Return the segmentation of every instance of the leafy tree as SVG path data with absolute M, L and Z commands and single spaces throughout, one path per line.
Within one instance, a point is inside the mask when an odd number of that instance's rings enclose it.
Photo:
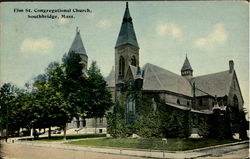
M 119 137 L 126 137 L 127 129 L 126 124 L 125 126 L 124 112 L 124 108 L 117 103 L 114 107 L 114 112 L 107 115 L 107 124 L 108 122 L 107 130 L 110 135 L 111 133 L 111 136 L 116 138 Z
M 107 85 L 106 82 L 100 72 L 100 70 L 97 65 L 95 61 L 93 61 L 88 71 L 88 75 L 89 96 L 92 98 L 89 98 L 88 103 L 89 103 L 89 107 L 87 115 L 88 117 L 92 117 L 96 118 L 99 117 L 103 117 L 105 113 L 113 104 L 111 98 L 111 94 L 107 88 L 106 85 Z
M 39 128 L 43 127 L 47 127 L 56 126 L 64 127 L 66 129 L 65 127 L 66 123 L 70 121 L 72 118 L 74 111 L 74 109 L 70 103 L 68 103 L 68 100 L 65 100 L 64 89 L 65 75 L 62 67 L 59 63 L 55 62 L 54 62 L 50 64 L 46 70 L 46 73 L 37 77 L 34 83 L 34 87 L 35 91 L 34 95 L 35 97 L 36 103 L 33 107 L 34 114 L 32 123 L 34 127 Z M 51 135 L 49 130 L 49 137 Z
M 67 54 L 65 54 L 62 60 L 63 61 L 63 65 L 65 68 L 66 75 L 68 79 L 72 79 L 76 80 L 82 77 L 83 73 L 82 70 L 81 59 L 80 55 L 72 51 Z
M 16 123 L 11 123 L 11 127 L 13 127 L 13 129 L 17 130 L 19 135 L 19 132 L 20 128 L 26 128 L 30 129 L 30 124 L 32 112 L 31 111 L 30 106 L 32 102 L 31 94 L 24 89 L 18 89 L 17 93 L 16 91 L 16 96 L 12 101 L 12 106 L 15 107 L 15 111 L 10 114 L 14 117 L 12 117 L 15 122 Z
M 93 61 L 88 71 L 88 80 L 87 78 L 88 84 L 88 97 L 89 95 L 88 101 L 87 99 L 88 105 L 87 110 L 83 110 L 82 108 L 81 112 L 87 111 L 86 112 L 86 116 L 91 118 L 95 118 L 95 124 L 98 117 L 100 118 L 104 116 L 106 111 L 110 109 L 110 108 L 113 104 L 111 98 L 111 94 L 107 88 L 106 85 L 107 85 L 106 82 L 101 74 L 100 70 L 97 65 L 95 61 Z
M 88 82 L 85 75 L 83 74 L 82 70 L 81 59 L 80 55 L 73 52 L 69 52 L 68 54 L 64 55 L 63 60 L 63 66 L 65 69 L 65 80 L 63 84 L 63 89 L 64 95 L 68 102 L 76 108 L 75 115 L 73 116 L 79 116 L 80 111 L 82 113 L 80 114 L 85 114 L 85 109 L 86 111 L 88 106 L 87 101 L 88 97 L 89 99 L 88 86 Z
M 9 83 L 4 83 L 0 89 L 0 107 L 1 105 L 0 112 L 0 123 L 2 128 L 6 129 L 6 136 L 9 136 L 9 132 L 13 133 L 16 129 L 17 130 L 16 126 L 18 125 L 19 121 L 16 120 L 16 116 L 18 113 L 17 108 L 15 103 L 14 105 L 15 98 L 17 97 L 18 91 L 19 90 L 16 86 Z

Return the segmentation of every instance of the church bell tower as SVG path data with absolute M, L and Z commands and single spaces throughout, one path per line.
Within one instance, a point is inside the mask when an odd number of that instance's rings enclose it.
M 80 31 L 80 29 L 79 31 L 77 26 L 76 31 L 76 35 L 74 40 L 69 50 L 69 54 L 71 52 L 73 52 L 80 55 L 81 59 L 80 65 L 81 64 L 82 66 L 82 70 L 83 74 L 86 74 L 87 72 L 88 61 L 88 57 L 84 46 L 81 38 Z
M 115 47 L 115 81 L 117 85 L 118 81 L 123 81 L 126 74 L 130 65 L 132 65 L 138 67 L 139 65 L 139 47 L 137 41 L 136 35 L 134 29 L 132 19 L 130 15 L 128 4 L 128 2 L 126 2 L 126 7 L 121 26 L 120 30 Z

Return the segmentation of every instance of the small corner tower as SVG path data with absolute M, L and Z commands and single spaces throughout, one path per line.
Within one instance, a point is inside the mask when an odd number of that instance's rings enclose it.
M 136 35 L 134 29 L 132 19 L 130 15 L 128 4 L 128 2 L 126 2 L 126 7 L 121 26 L 120 30 L 115 47 L 115 82 L 118 83 L 118 77 L 119 79 L 119 80 L 123 80 L 128 70 L 130 64 L 131 65 L 138 67 L 139 65 L 139 47 L 137 41 Z
M 193 76 L 193 70 L 188 59 L 187 55 L 186 54 L 186 58 L 183 65 L 181 69 L 181 75 L 188 79 L 191 79 Z
M 69 50 L 69 52 L 73 52 L 80 55 L 81 59 L 80 65 L 81 63 L 82 65 L 82 69 L 83 73 L 86 73 L 87 71 L 88 61 L 88 57 L 82 41 L 80 33 L 80 29 L 79 31 L 77 26 L 76 31 L 76 35 L 74 40 Z

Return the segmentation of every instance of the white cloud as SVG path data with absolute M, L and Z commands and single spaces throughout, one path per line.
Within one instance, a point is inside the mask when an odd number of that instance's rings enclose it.
M 67 18 L 61 18 L 63 17 L 59 18 L 58 23 L 61 24 L 68 24 L 69 23 L 69 19 Z
M 109 20 L 104 19 L 100 20 L 97 24 L 97 27 L 102 28 L 107 28 L 111 26 L 111 22 Z
M 20 49 L 21 52 L 25 54 L 41 53 L 44 54 L 51 52 L 50 51 L 53 47 L 53 42 L 47 38 L 45 37 L 37 39 L 32 38 L 28 38 L 22 41 Z
M 223 24 L 218 23 L 213 26 L 213 30 L 205 37 L 200 38 L 196 40 L 194 44 L 195 44 L 195 46 L 202 48 L 213 48 L 217 46 L 218 45 L 224 44 L 227 40 L 228 38 L 228 34 Z
M 157 34 L 161 36 L 165 35 L 166 34 L 172 35 L 172 37 L 177 38 L 182 38 L 182 31 L 178 25 L 174 23 L 170 22 L 168 23 L 163 23 L 157 24 L 155 29 Z

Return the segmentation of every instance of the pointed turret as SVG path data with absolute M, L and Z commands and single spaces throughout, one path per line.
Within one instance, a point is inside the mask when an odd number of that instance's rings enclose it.
M 189 78 L 193 76 L 193 70 L 187 57 L 187 56 L 186 54 L 186 58 L 182 67 L 181 71 L 181 75 Z
M 76 35 L 74 40 L 69 50 L 69 54 L 71 52 L 73 52 L 80 55 L 81 59 L 80 65 L 81 64 L 82 66 L 82 71 L 84 75 L 87 73 L 88 57 L 82 41 L 80 33 L 80 29 L 79 31 L 77 26 L 76 31 Z
M 115 47 L 120 47 L 118 46 L 129 44 L 135 47 L 139 48 L 137 41 L 137 40 L 133 25 L 132 18 L 131 18 L 128 6 L 128 2 L 126 2 L 126 7 L 122 23 Z
M 78 26 L 76 29 L 76 35 L 74 40 L 69 50 L 69 52 L 74 52 L 80 54 L 86 54 L 86 50 L 85 50 L 81 37 L 79 29 L 78 31 Z

